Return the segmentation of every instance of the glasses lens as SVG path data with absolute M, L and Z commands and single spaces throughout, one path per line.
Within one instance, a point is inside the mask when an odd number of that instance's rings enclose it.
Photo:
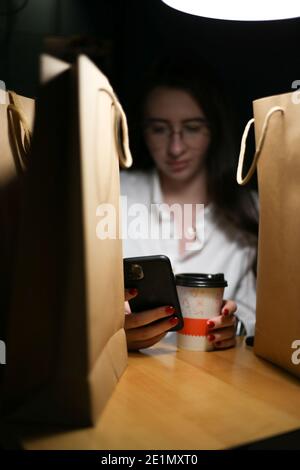
M 193 143 L 197 142 L 208 129 L 208 125 L 207 121 L 203 118 L 195 120 L 183 124 L 178 130 L 173 127 L 167 123 L 151 122 L 145 123 L 144 128 L 147 137 L 157 143 L 164 143 L 168 142 L 171 137 L 177 135 L 187 143 L 193 144 Z

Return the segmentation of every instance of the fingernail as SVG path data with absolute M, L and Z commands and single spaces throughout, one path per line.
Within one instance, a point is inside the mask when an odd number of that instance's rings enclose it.
M 130 288 L 129 291 L 130 295 L 136 295 L 138 292 L 139 291 L 135 288 Z
M 165 308 L 166 313 L 172 314 L 175 313 L 175 308 L 173 306 L 169 306 Z
M 207 336 L 208 340 L 211 342 L 215 340 L 215 335 L 210 334 L 210 335 Z
M 177 317 L 173 317 L 170 319 L 170 323 L 173 325 L 174 325 L 178 324 L 179 320 Z
M 223 313 L 224 316 L 228 316 L 229 314 L 229 310 L 226 308 L 225 308 L 222 313 Z
M 213 321 L 209 320 L 208 322 L 207 320 L 207 324 L 208 328 L 212 328 L 215 327 L 215 323 Z

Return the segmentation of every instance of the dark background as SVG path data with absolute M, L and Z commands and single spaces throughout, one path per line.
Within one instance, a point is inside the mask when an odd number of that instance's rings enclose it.
M 183 46 L 206 58 L 218 70 L 232 100 L 232 104 L 239 118 L 241 129 L 252 113 L 251 103 L 253 99 L 278 93 L 291 91 L 291 83 L 300 77 L 299 65 L 300 19 L 256 23 L 244 22 L 234 22 L 201 18 L 179 12 L 170 8 L 158 0 L 0 0 L 0 78 L 6 82 L 7 87 L 27 96 L 35 96 L 37 92 L 38 76 L 38 55 L 47 47 L 47 51 L 58 53 L 61 57 L 71 60 L 76 52 L 86 52 L 107 73 L 125 108 L 148 66 L 161 50 L 170 47 L 174 50 L 179 50 Z

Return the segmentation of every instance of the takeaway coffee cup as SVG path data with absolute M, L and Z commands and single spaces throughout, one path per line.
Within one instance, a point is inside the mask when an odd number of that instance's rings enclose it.
M 213 349 L 213 345 L 208 341 L 206 337 L 208 333 L 207 320 L 219 315 L 222 306 L 224 289 L 227 285 L 224 274 L 183 273 L 176 275 L 177 290 L 184 320 L 184 327 L 177 332 L 177 344 L 179 349 L 184 349 L 194 351 L 209 351 Z

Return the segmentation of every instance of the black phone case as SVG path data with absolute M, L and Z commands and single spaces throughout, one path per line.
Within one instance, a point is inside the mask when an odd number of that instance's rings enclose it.
M 123 259 L 124 267 L 124 272 L 125 288 L 138 288 L 138 295 L 129 302 L 132 312 L 137 313 L 150 309 L 167 305 L 173 306 L 175 310 L 174 316 L 178 317 L 179 323 L 168 331 L 176 331 L 183 328 L 183 320 L 179 301 L 176 288 L 175 279 L 169 258 L 163 255 L 158 255 L 154 256 L 150 256 L 130 258 Z M 143 278 L 138 278 L 142 268 Z

